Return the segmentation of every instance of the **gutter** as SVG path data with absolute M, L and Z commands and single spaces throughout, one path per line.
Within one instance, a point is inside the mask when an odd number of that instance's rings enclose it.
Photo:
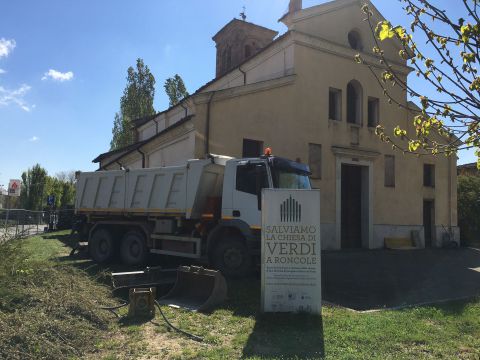
M 206 133 L 205 148 L 205 153 L 207 157 L 210 152 L 209 146 L 210 138 L 210 127 L 211 107 L 211 103 L 212 105 L 213 98 L 216 93 L 217 92 L 213 91 L 207 104 L 207 109 L 206 124 L 206 128 L 205 135 Z
M 144 151 L 143 153 L 139 148 L 135 149 L 142 155 L 142 168 L 145 168 L 146 158 Z
M 188 115 L 188 107 L 183 105 L 183 101 L 181 104 L 180 102 L 180 106 L 185 110 L 185 116 L 183 117 L 187 117 Z
M 453 182 L 452 175 L 452 156 L 451 154 L 448 160 L 448 198 L 449 218 L 449 230 L 451 233 L 452 229 L 452 222 L 453 224 L 452 215 L 452 188 Z
M 246 72 L 241 69 L 241 66 L 239 66 L 238 69 L 243 75 L 243 85 L 246 85 L 247 76 Z

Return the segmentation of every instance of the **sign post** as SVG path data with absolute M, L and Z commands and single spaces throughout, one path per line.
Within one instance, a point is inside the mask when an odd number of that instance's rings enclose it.
M 321 314 L 321 253 L 320 230 L 320 190 L 297 190 L 263 189 L 262 194 L 262 237 L 261 252 L 262 260 L 261 281 L 262 311 L 267 312 L 302 312 L 316 314 Z

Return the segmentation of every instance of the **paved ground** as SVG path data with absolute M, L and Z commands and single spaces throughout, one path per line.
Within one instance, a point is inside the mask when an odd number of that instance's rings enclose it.
M 435 249 L 394 251 L 390 250 L 370 251 L 340 252 L 324 253 L 323 259 L 323 298 L 327 301 L 358 310 L 374 309 L 437 301 L 448 299 L 480 295 L 480 249 L 461 248 L 452 250 Z

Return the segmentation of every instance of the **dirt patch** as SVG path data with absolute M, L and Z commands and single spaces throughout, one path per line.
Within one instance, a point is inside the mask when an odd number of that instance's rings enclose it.
M 143 338 L 147 345 L 147 352 L 139 359 L 143 360 L 166 359 L 175 359 L 182 358 L 185 350 L 197 352 L 199 350 L 208 346 L 207 344 L 199 343 L 184 337 L 182 335 L 172 331 L 167 330 L 166 326 L 158 318 L 153 322 L 148 323 L 142 326 L 143 334 Z

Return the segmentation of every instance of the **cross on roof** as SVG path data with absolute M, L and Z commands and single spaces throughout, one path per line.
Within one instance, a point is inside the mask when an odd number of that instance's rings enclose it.
M 246 14 L 246 8 L 247 7 L 243 6 L 243 10 L 240 14 L 240 18 L 241 17 L 243 21 L 245 21 L 247 17 Z

